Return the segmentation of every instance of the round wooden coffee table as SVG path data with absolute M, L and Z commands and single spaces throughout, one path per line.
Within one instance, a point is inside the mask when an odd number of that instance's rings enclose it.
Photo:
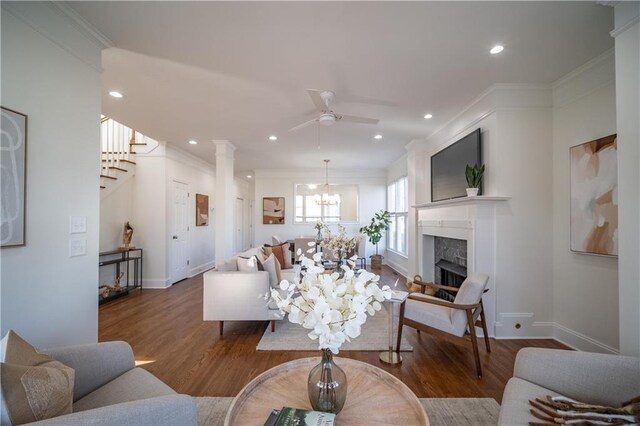
M 398 379 L 381 369 L 363 362 L 344 358 L 334 358 L 337 365 L 346 372 L 348 391 L 344 409 L 336 416 L 336 422 L 339 426 L 352 425 L 429 425 L 429 420 L 419 400 L 411 390 Z M 307 389 L 307 381 L 310 370 L 320 362 L 320 357 L 315 358 L 305 358 L 288 362 L 275 367 L 263 373 L 247 384 L 233 400 L 225 419 L 225 425 L 263 425 L 273 409 L 279 409 L 285 406 L 311 410 Z

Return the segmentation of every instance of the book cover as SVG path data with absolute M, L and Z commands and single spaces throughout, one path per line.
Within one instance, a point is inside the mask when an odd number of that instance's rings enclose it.
M 289 407 L 283 407 L 278 416 L 274 426 L 333 426 L 336 414 L 330 413 L 306 410 Z

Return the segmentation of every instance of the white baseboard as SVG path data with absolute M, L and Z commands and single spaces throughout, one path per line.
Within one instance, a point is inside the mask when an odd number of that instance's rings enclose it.
M 215 267 L 215 259 L 190 269 L 188 277 L 190 278 L 201 273 L 211 269 Z
M 143 279 L 142 282 L 142 288 L 145 289 L 163 289 L 167 288 L 171 286 L 169 277 L 164 279 Z
M 566 327 L 556 323 L 555 325 L 554 338 L 564 344 L 574 349 L 581 351 L 614 354 L 619 354 L 619 350 Z
M 408 275 L 408 270 L 397 263 L 392 261 L 389 259 L 384 259 L 382 263 L 388 266 L 396 272 L 401 275 L 407 279 L 408 279 L 407 273 Z
M 534 321 L 534 313 L 505 313 L 499 315 L 500 321 L 495 323 L 495 339 L 554 339 L 576 350 L 590 352 L 618 354 L 619 350 L 596 340 L 590 337 L 555 322 L 539 321 Z M 518 323 L 520 328 L 515 328 Z

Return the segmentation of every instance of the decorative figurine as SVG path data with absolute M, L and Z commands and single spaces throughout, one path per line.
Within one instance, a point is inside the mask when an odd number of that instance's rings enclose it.
M 123 237 L 123 242 L 124 246 L 120 248 L 123 249 L 127 250 L 134 247 L 130 246 L 134 229 L 133 229 L 128 221 L 127 221 L 124 226 Z

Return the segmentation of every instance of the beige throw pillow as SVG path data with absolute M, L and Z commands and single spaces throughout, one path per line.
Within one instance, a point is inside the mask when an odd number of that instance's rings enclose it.
M 258 272 L 258 260 L 256 256 L 252 256 L 248 258 L 237 256 L 237 270 L 241 272 Z
M 264 260 L 259 259 L 262 265 L 264 271 L 267 271 L 269 275 L 269 283 L 272 288 L 278 288 L 279 284 L 281 280 L 281 272 L 280 265 L 276 257 L 272 253 Z
M 8 332 L 4 362 L 0 363 L 0 379 L 4 400 L 12 425 L 34 422 L 72 413 L 74 379 L 75 373 L 73 369 L 64 365 L 45 354 L 39 352 L 31 345 L 25 341 L 12 331 Z
M 292 267 L 290 244 L 286 242 L 279 245 L 270 246 L 266 244 L 263 249 L 267 256 L 273 253 L 280 263 L 281 269 L 291 269 Z

